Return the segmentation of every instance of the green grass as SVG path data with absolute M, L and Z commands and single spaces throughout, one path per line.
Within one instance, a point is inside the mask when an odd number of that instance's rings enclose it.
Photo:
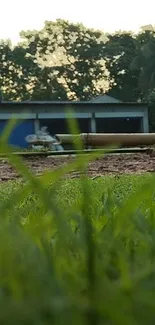
M 11 119 L 0 139 L 0 153 L 6 154 L 10 162 L 24 178 L 24 183 L 8 183 L 0 185 L 0 324 L 15 325 L 64 325 L 68 324 L 81 325 L 153 325 L 155 321 L 155 202 L 155 175 L 137 176 L 109 177 L 93 180 L 87 179 L 84 175 L 89 161 L 100 155 L 96 153 L 82 157 L 78 155 L 75 161 L 57 170 L 46 172 L 42 177 L 36 178 L 23 163 L 21 157 L 10 154 L 12 150 L 7 144 L 7 139 L 14 125 L 15 121 Z M 74 169 L 81 171 L 81 178 L 77 180 L 65 180 L 64 175 Z M 71 123 L 70 128 L 70 134 L 75 133 L 76 125 Z M 81 149 L 81 144 L 77 143 L 76 149 Z
M 63 170 L 46 173 L 41 179 L 37 179 L 33 176 L 23 167 L 19 158 L 12 156 L 12 163 L 20 168 L 27 181 L 22 184 L 10 182 L 0 185 L 0 210 L 1 214 L 0 233 L 0 324 L 35 324 L 39 325 L 54 324 L 89 324 L 93 325 L 130 324 L 152 325 L 155 321 L 155 210 L 154 191 L 155 177 L 151 175 L 135 176 L 105 177 L 92 180 L 83 177 L 77 180 L 62 180 Z M 80 169 L 84 162 L 78 158 L 77 164 Z

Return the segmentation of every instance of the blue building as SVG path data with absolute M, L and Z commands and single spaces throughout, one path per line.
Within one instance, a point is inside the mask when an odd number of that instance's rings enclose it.
M 9 119 L 15 117 L 18 121 L 18 123 L 12 132 L 9 139 L 9 143 L 14 146 L 26 148 L 27 144 L 24 138 L 28 135 L 37 132 L 41 126 L 47 126 L 50 133 L 53 134 L 68 133 L 68 130 L 66 118 L 66 113 L 68 109 L 72 109 L 74 116 L 78 122 L 80 132 L 107 133 L 137 133 L 141 132 L 145 133 L 149 133 L 148 114 L 148 105 L 144 103 L 124 103 L 106 95 L 102 95 L 90 101 L 84 102 L 58 101 L 16 102 L 0 102 L 0 133 L 2 133 Z

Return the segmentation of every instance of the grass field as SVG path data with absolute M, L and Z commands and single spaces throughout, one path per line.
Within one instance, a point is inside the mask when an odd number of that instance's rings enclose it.
M 0 324 L 37 324 L 76 324 L 107 325 L 142 324 L 153 325 L 155 321 L 155 210 L 154 191 L 155 177 L 151 175 L 135 176 L 105 177 L 92 180 L 83 177 L 77 180 L 62 180 L 60 172 L 47 173 L 40 181 L 31 175 L 24 167 L 19 167 L 29 182 L 24 184 L 11 182 L 0 185 L 0 210 L 1 214 L 0 233 Z
M 95 153 L 90 156 L 77 157 L 75 161 L 56 170 L 46 172 L 40 177 L 35 177 L 23 163 L 20 157 L 10 154 L 11 150 L 6 143 L 10 129 L 9 125 L 1 138 L 0 145 L 0 151 L 6 154 L 10 162 L 24 178 L 21 183 L 9 182 L 0 185 L 0 214 L 1 218 L 0 227 L 0 324 L 13 325 L 69 325 L 153 325 L 155 321 L 155 175 L 107 177 L 90 180 L 84 176 L 88 161 L 95 159 Z M 75 169 L 82 171 L 80 179 L 76 180 L 65 179 L 63 175 Z

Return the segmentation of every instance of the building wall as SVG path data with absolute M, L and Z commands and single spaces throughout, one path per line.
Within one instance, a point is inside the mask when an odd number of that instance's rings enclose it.
M 48 114 L 54 117 L 54 116 L 60 118 L 66 117 L 66 113 L 68 109 L 72 109 L 75 114 L 78 118 L 82 113 L 86 117 L 92 113 L 99 113 L 106 117 L 108 115 L 113 115 L 111 117 L 117 116 L 118 117 L 130 115 L 140 114 L 144 116 L 144 115 L 147 110 L 147 104 L 129 103 L 105 103 L 107 104 L 101 103 L 77 102 L 73 102 L 69 104 L 61 102 L 33 102 L 9 103 L 0 103 L 0 115 L 3 116 L 3 115 L 8 116 L 5 118 L 10 118 L 13 114 L 17 117 L 21 117 L 21 113 L 29 118 L 34 118 L 35 114 Z
M 26 141 L 25 142 L 25 137 L 30 134 L 33 134 L 34 132 L 34 121 L 32 120 L 26 120 L 19 123 L 18 121 L 18 123 L 12 131 L 8 140 L 8 143 L 13 146 L 21 147 L 26 148 L 28 145 Z M 7 120 L 0 120 L 0 134 L 2 134 L 7 124 Z
M 3 103 L 0 103 L 0 133 L 2 132 L 7 120 L 13 117 L 23 120 L 23 122 L 15 128 L 10 137 L 9 143 L 16 146 L 24 147 L 28 146 L 25 140 L 26 135 L 37 132 L 41 125 L 49 124 L 51 133 L 63 133 L 66 128 L 66 117 L 75 117 L 79 123 L 81 132 L 98 132 L 98 128 L 97 125 L 99 120 L 104 121 L 104 124 L 111 119 L 111 121 L 121 119 L 123 124 L 123 119 L 138 119 L 141 121 L 140 126 L 140 132 L 149 132 L 148 117 L 148 109 L 146 104 L 116 103 L 103 103 L 75 102 L 70 103 L 62 102 L 45 102 Z M 69 116 L 67 113 L 68 108 L 72 109 L 73 115 Z

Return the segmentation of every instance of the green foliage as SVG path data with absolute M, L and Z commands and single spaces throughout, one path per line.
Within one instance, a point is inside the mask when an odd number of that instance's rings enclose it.
M 136 71 L 139 70 L 139 84 L 144 95 L 148 96 L 148 92 L 149 93 L 154 90 L 155 86 L 155 65 L 154 61 L 155 47 L 155 31 L 146 31 L 144 32 L 139 34 L 137 38 L 137 43 L 139 47 L 139 51 L 137 51 L 137 54 L 133 60 L 131 66 L 132 69 Z
M 37 76 L 37 80 L 34 84 L 32 98 L 35 99 L 76 99 L 89 99 L 95 94 L 100 93 L 100 89 L 97 88 L 96 83 L 103 80 L 104 76 L 103 64 L 99 61 L 102 59 L 102 54 L 100 50 L 103 43 L 102 38 L 102 32 L 92 30 L 87 28 L 80 24 L 73 24 L 63 20 L 58 19 L 56 22 L 45 22 L 45 25 L 43 29 L 39 31 L 30 31 L 20 33 L 23 40 L 22 46 L 24 47 L 29 57 L 39 65 L 41 69 L 41 73 Z M 101 90 L 103 91 L 105 85 L 101 85 Z
M 132 33 L 122 33 L 124 32 L 112 35 L 108 35 L 108 40 L 106 44 L 104 49 L 105 59 L 105 63 L 106 67 L 110 74 L 111 85 L 112 87 L 110 93 L 113 96 L 124 101 L 137 101 L 141 96 L 141 92 L 138 84 L 139 72 L 137 71 L 131 71 L 130 66 L 137 52 L 137 39 L 133 37 Z
M 11 43 L 2 41 L 0 44 L 0 88 L 3 94 L 3 98 L 6 100 L 21 100 L 25 99 L 25 100 L 30 98 L 31 90 L 31 82 L 33 78 L 36 79 L 40 69 L 33 60 L 29 57 L 27 57 L 27 52 L 23 47 L 19 46 L 12 48 Z
M 155 274 L 154 270 L 155 258 L 155 212 L 155 192 L 154 187 L 155 175 L 108 177 L 91 180 L 86 175 L 88 163 L 99 156 L 98 153 L 82 156 L 78 155 L 74 161 L 54 171 L 45 172 L 42 176 L 36 178 L 18 156 L 10 155 L 12 150 L 7 144 L 7 140 L 16 121 L 11 120 L 3 132 L 0 143 L 0 151 L 6 154 L 9 161 L 25 179 L 21 182 L 7 183 L 0 186 L 0 297 L 0 324 L 27 324 L 32 325 L 45 324 L 88 324 L 95 325 L 100 324 L 109 325 L 132 324 L 152 325 L 155 320 L 154 310 L 155 304 Z M 66 176 L 74 170 L 81 171 L 81 177 L 76 180 L 72 180 Z M 76 120 L 69 122 L 69 130 L 74 133 L 77 129 Z

